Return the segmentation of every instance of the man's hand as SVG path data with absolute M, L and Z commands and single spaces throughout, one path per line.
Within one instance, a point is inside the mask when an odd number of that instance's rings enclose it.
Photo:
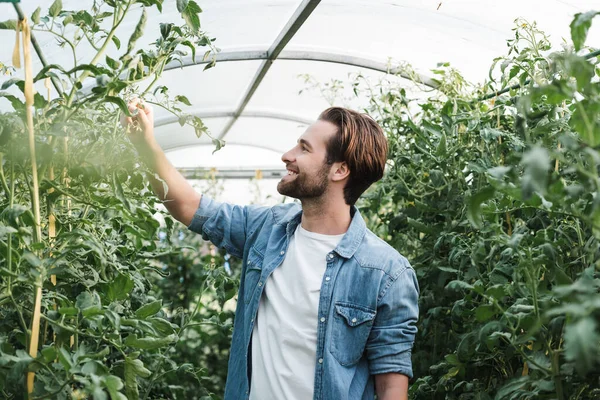
M 134 99 L 128 105 L 129 110 L 133 117 L 122 116 L 121 121 L 122 125 L 127 128 L 128 137 L 136 148 L 141 158 L 151 171 L 160 177 L 160 181 L 149 175 L 150 182 L 155 193 L 175 219 L 179 220 L 187 226 L 190 224 L 199 205 L 201 197 L 177 170 L 172 165 L 154 138 L 154 121 L 152 108 L 144 103 L 139 99 Z M 169 191 L 165 191 L 163 182 L 167 185 Z
M 129 138 L 132 143 L 138 150 L 146 150 L 152 147 L 156 144 L 154 136 L 154 121 L 153 110 L 151 106 L 145 103 L 141 99 L 137 98 L 129 102 L 128 108 L 133 117 L 128 117 L 124 115 L 121 118 L 121 124 L 127 128 L 127 133 Z

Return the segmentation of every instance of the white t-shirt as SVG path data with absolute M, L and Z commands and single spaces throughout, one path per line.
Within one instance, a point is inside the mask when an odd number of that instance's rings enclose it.
M 317 330 L 320 318 L 318 311 L 321 284 L 326 268 L 326 257 L 337 245 L 344 235 L 324 235 L 307 231 L 299 224 L 289 243 L 287 254 L 282 264 L 267 279 L 260 302 L 252 336 L 252 368 L 250 400 L 304 400 L 313 398 L 316 356 Z

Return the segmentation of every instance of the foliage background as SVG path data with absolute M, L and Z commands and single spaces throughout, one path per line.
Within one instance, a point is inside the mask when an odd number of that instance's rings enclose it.
M 408 99 L 404 90 L 387 84 L 368 86 L 357 76 L 355 84 L 372 96 L 369 111 L 383 126 L 391 142 L 389 172 L 369 194 L 361 207 L 372 229 L 410 259 L 417 273 L 421 289 L 419 331 L 413 351 L 415 379 L 409 392 L 414 399 L 594 399 L 600 397 L 600 333 L 598 324 L 600 315 L 600 182 L 599 178 L 600 120 L 598 51 L 586 58 L 578 55 L 595 12 L 577 15 L 571 25 L 574 45 L 548 55 L 550 43 L 534 24 L 517 19 L 514 38 L 508 41 L 508 55 L 498 58 L 490 71 L 492 82 L 483 87 L 473 87 L 446 63 L 434 71 L 444 93 L 417 104 Z M 483 96 L 511 86 L 505 95 Z

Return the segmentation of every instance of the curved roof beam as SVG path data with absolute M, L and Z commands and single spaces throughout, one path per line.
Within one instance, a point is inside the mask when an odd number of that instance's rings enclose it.
M 214 149 L 214 144 L 210 143 L 198 143 L 198 138 L 194 136 L 189 138 L 191 139 L 188 141 L 179 142 L 176 146 L 170 146 L 166 145 L 162 147 L 165 153 L 178 150 L 185 149 L 192 147 L 200 147 L 209 146 Z M 227 141 L 226 144 L 230 145 L 234 145 L 246 147 L 257 148 L 274 152 L 280 154 L 284 154 L 285 150 L 280 149 L 268 146 L 269 145 L 254 144 L 242 143 L 244 142 Z
M 293 50 L 283 50 L 276 59 L 281 60 L 316 61 L 334 63 L 360 67 L 386 73 L 394 74 L 411 81 L 415 80 L 425 86 L 436 89 L 440 86 L 431 78 L 425 75 L 419 74 L 410 75 L 402 71 L 398 68 L 393 68 L 390 64 L 366 58 L 339 53 L 308 50 L 301 51 Z M 257 60 L 267 60 L 269 57 L 267 51 L 259 50 L 240 50 L 236 51 L 226 51 L 216 54 L 217 62 Z M 205 64 L 211 61 L 197 61 L 195 64 L 191 56 L 183 58 L 182 62 L 172 62 L 166 66 L 165 71 L 174 69 L 187 67 L 201 64 Z
M 278 169 L 272 168 L 248 167 L 236 169 L 225 168 L 221 169 L 217 168 L 214 169 L 202 167 L 194 167 L 190 168 L 178 168 L 178 171 L 187 179 L 192 179 L 201 180 L 209 178 L 222 179 L 244 179 L 244 180 L 256 178 L 258 170 L 260 172 L 261 179 L 279 179 L 288 173 L 284 168 Z
M 256 109 L 254 110 L 246 110 L 238 117 L 247 118 L 245 117 L 256 118 L 267 118 L 295 122 L 308 125 L 312 124 L 314 120 L 291 114 L 278 112 L 278 111 L 262 109 Z M 234 117 L 236 110 L 226 109 L 204 109 L 196 108 L 185 112 L 188 114 L 202 118 L 221 118 Z M 163 126 L 175 123 L 178 123 L 178 117 L 172 115 L 171 115 L 157 119 L 155 122 L 155 127 Z

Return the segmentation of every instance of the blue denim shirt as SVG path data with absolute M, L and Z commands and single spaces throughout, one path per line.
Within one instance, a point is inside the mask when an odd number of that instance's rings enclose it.
M 418 314 L 418 285 L 415 273 L 408 261 L 394 249 L 367 229 L 365 223 L 356 208 L 352 206 L 352 220 L 349 228 L 336 248 L 326 256 L 326 269 L 321 287 L 318 314 L 327 316 L 324 323 L 314 321 L 318 327 L 316 356 L 317 360 L 314 379 L 314 400 L 344 400 L 375 399 L 374 374 L 396 372 L 412 377 L 411 351 L 414 339 Z M 251 337 L 265 283 L 270 275 L 283 261 L 291 238 L 301 220 L 301 207 L 298 203 L 283 204 L 272 207 L 240 206 L 217 202 L 203 195 L 198 209 L 188 228 L 243 261 L 224 400 L 248 399 L 251 370 Z

